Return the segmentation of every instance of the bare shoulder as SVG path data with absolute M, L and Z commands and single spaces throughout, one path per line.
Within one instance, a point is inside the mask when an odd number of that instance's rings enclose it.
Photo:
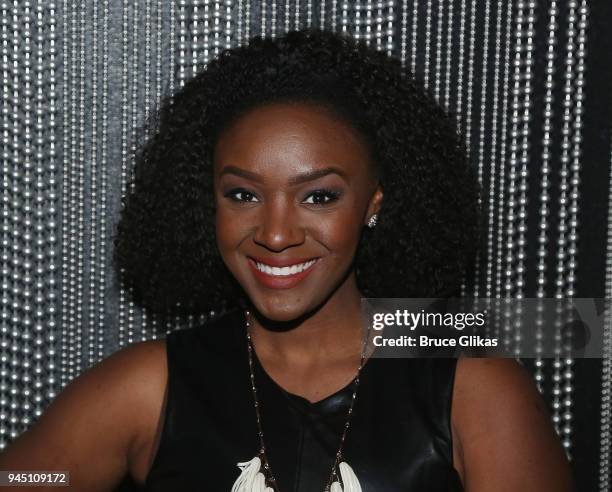
M 122 422 L 127 436 L 125 452 L 126 466 L 125 474 L 130 474 L 138 483 L 143 483 L 151 460 L 156 437 L 156 431 L 160 429 L 160 420 L 163 416 L 164 399 L 167 382 L 167 368 L 166 339 L 159 339 L 134 343 L 117 351 L 101 362 L 94 372 L 99 372 L 100 384 L 105 380 L 112 381 L 114 397 L 106 402 L 111 405 L 117 405 L 121 408 L 116 412 L 122 416 L 114 422 Z
M 132 445 L 139 438 L 142 431 L 142 426 L 147 424 L 147 419 L 157 413 L 155 405 L 161 403 L 167 380 L 166 345 L 165 339 L 134 343 L 115 352 L 95 366 L 87 371 L 74 383 L 84 387 L 89 382 L 97 382 L 101 388 L 104 383 L 109 383 L 105 390 L 114 394 L 113 402 L 106 402 L 121 408 L 126 420 L 132 428 Z M 90 396 L 95 398 L 96 394 L 89 390 Z
M 165 383 L 165 340 L 136 343 L 119 350 L 83 372 L 69 383 L 56 397 L 36 422 L 5 449 L 0 456 L 0 469 L 26 470 L 70 470 L 71 486 L 83 491 L 110 490 L 119 483 L 129 471 L 130 461 L 136 445 L 141 442 L 155 416 L 157 403 L 161 406 Z
M 509 491 L 513 490 L 563 492 L 572 490 L 570 469 L 562 447 L 553 426 L 547 407 L 528 371 L 513 359 L 475 358 L 460 358 L 457 364 L 452 406 L 452 419 L 453 434 L 456 438 L 462 478 L 467 492 L 476 492 L 488 490 Z
M 455 385 L 456 392 L 472 392 L 471 396 L 482 399 L 490 395 L 490 391 L 498 396 L 504 398 L 504 394 L 511 402 L 526 396 L 534 399 L 533 404 L 539 406 L 545 403 L 539 399 L 539 393 L 528 371 L 514 359 L 496 358 L 460 358 L 457 363 L 457 369 Z M 505 391 L 500 391 L 500 385 L 504 386 Z
M 159 339 L 134 343 L 117 351 L 99 364 L 107 366 L 104 370 L 110 373 L 122 374 L 122 378 L 131 391 L 154 391 L 165 386 L 167 374 L 166 359 L 166 339 Z
M 140 343 L 133 345 L 133 352 L 129 356 L 136 367 L 133 376 L 133 384 L 140 386 L 139 405 L 136 414 L 136 422 L 134 436 L 128 451 L 128 472 L 137 483 L 144 484 L 158 446 L 163 423 L 168 373 L 165 340 L 155 340 Z

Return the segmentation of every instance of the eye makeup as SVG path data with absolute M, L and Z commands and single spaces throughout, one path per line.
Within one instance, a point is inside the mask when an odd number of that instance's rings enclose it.
M 342 193 L 339 191 L 326 188 L 319 188 L 307 193 L 302 203 L 319 207 L 328 205 L 337 201 L 341 197 Z M 259 201 L 256 194 L 243 187 L 237 187 L 229 190 L 222 195 L 235 203 L 255 203 Z

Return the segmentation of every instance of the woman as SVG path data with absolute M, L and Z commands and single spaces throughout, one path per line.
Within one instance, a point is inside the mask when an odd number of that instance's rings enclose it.
M 72 382 L 30 430 L 16 440 L 0 458 L 1 469 L 69 469 L 74 490 L 111 490 L 127 473 L 146 490 L 281 491 L 357 490 L 372 491 L 571 491 L 569 468 L 542 401 L 528 374 L 513 361 L 486 359 L 368 359 L 359 300 L 363 297 L 442 297 L 455 294 L 475 252 L 478 236 L 477 187 L 451 120 L 402 69 L 399 62 L 340 35 L 306 29 L 275 40 L 254 39 L 249 46 L 226 51 L 161 108 L 154 136 L 144 147 L 137 162 L 134 192 L 127 197 L 116 239 L 115 259 L 138 302 L 157 311 L 179 304 L 184 313 L 221 312 L 203 326 L 172 332 L 165 340 L 137 343 L 116 353 Z

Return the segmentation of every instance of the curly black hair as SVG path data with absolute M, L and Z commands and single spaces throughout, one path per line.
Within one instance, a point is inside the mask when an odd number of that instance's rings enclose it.
M 166 96 L 151 123 L 151 136 L 137 152 L 132 185 L 122 202 L 123 208 L 114 240 L 114 263 L 121 278 L 133 291 L 134 301 L 159 313 L 170 309 L 197 315 L 244 306 L 245 295 L 220 258 L 215 237 L 212 159 L 216 140 L 224 128 L 251 108 L 271 102 L 308 102 L 324 107 L 348 123 L 361 135 L 371 151 L 384 196 L 376 228 L 363 228 L 354 263 L 358 286 L 364 297 L 442 297 L 455 294 L 466 270 L 476 255 L 480 233 L 479 187 L 454 122 L 398 60 L 345 35 L 314 29 L 295 30 L 275 39 L 255 37 L 246 45 L 224 51 L 174 95 Z

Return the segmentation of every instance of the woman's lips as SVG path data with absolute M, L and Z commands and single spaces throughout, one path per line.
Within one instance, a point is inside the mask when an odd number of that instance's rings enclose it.
M 287 289 L 293 287 L 309 275 L 319 262 L 319 258 L 316 258 L 313 264 L 303 271 L 288 275 L 272 275 L 259 270 L 254 260 L 248 257 L 248 262 L 257 280 L 265 287 L 277 289 Z

